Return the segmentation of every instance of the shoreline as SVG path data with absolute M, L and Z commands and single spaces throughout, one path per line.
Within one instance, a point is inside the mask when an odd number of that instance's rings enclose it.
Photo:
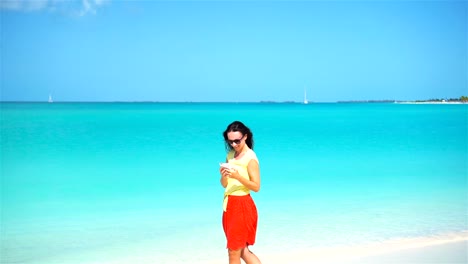
M 394 102 L 397 104 L 468 104 L 468 103 L 464 102 L 429 102 L 431 101 L 425 102 L 413 102 L 410 101 L 406 102 Z
M 410 238 L 394 239 L 386 241 L 360 245 L 332 247 L 327 247 L 311 249 L 304 248 L 284 251 L 277 253 L 279 251 L 262 252 L 258 249 L 258 254 L 265 263 L 288 263 L 303 264 L 311 262 L 333 264 L 337 263 L 344 264 L 351 264 L 364 263 L 369 264 L 392 263 L 426 263 L 429 253 L 433 254 L 438 261 L 430 263 L 466 263 L 468 239 L 468 230 L 457 233 L 454 233 L 438 236 Z

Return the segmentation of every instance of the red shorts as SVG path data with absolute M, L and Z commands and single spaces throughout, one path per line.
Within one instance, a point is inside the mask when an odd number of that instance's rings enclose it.
M 235 196 L 231 195 L 228 199 L 227 210 L 223 214 L 223 227 L 227 240 L 227 248 L 233 250 L 237 250 L 253 244 L 255 243 L 258 216 L 256 207 L 254 202 L 250 195 L 240 196 Z

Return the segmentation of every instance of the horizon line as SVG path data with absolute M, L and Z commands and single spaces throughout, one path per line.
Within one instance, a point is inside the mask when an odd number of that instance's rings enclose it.
M 195 103 L 228 103 L 232 104 L 247 103 L 277 104 L 305 104 L 301 101 L 276 101 L 272 100 L 250 101 L 153 101 L 149 100 L 133 101 L 125 101 L 121 100 L 111 101 L 55 101 L 51 102 L 45 101 L 14 100 L 13 100 L 0 100 L 0 103 L 44 103 L 48 104 L 61 103 Z M 327 101 L 308 101 L 309 104 L 326 103 L 393 103 L 416 102 L 463 102 L 458 98 L 454 98 L 450 99 L 428 99 L 406 100 L 382 99 L 377 100 L 373 99 L 367 100 L 349 100 Z

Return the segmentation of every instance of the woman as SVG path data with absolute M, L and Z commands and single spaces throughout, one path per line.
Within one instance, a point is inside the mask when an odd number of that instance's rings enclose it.
M 229 125 L 223 133 L 226 146 L 228 152 L 226 160 L 227 164 L 223 164 L 220 170 L 221 176 L 221 185 L 225 188 L 225 192 L 223 206 L 223 227 L 227 240 L 227 244 L 229 259 L 229 264 L 240 264 L 242 259 L 248 264 L 254 264 L 261 263 L 257 256 L 248 249 L 248 245 L 254 245 L 257 226 L 257 210 L 253 200 L 250 195 L 250 191 L 258 192 L 260 188 L 260 177 L 258 160 L 253 150 L 253 135 L 249 128 L 239 121 L 235 121 Z

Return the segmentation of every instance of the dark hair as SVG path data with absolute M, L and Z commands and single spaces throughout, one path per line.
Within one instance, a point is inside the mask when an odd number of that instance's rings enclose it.
M 233 150 L 232 146 L 227 142 L 228 139 L 227 134 L 230 132 L 240 132 L 243 136 L 247 135 L 246 143 L 249 148 L 253 150 L 254 145 L 253 134 L 250 129 L 241 122 L 239 121 L 235 121 L 233 122 L 227 126 L 226 130 L 223 132 L 223 136 L 225 141 L 226 150 L 231 151 L 229 150 Z

